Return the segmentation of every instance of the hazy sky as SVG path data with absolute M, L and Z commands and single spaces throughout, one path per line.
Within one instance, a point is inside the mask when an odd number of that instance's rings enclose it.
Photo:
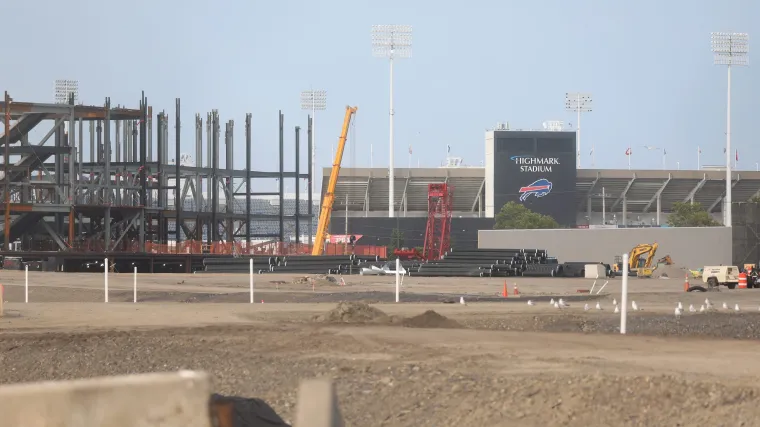
M 301 124 L 305 141 L 306 113 L 300 110 L 299 91 L 310 88 L 328 90 L 328 110 L 317 114 L 318 164 L 327 167 L 347 103 L 359 106 L 352 151 L 346 153 L 343 166 L 370 166 L 370 144 L 374 146 L 374 167 L 388 165 L 388 61 L 371 55 L 370 32 L 371 24 L 410 24 L 414 26 L 413 58 L 398 61 L 395 68 L 396 166 L 408 166 L 408 145 L 413 145 L 413 165 L 439 166 L 448 146 L 469 165 L 480 165 L 484 155 L 484 131 L 501 121 L 515 128 L 539 128 L 545 119 L 575 123 L 575 115 L 564 111 L 565 91 L 592 92 L 595 111 L 582 116 L 583 165 L 590 166 L 590 144 L 595 146 L 597 167 L 626 168 L 625 148 L 633 147 L 633 168 L 661 168 L 661 152 L 645 151 L 644 144 L 667 149 L 669 167 L 696 168 L 697 146 L 702 146 L 702 164 L 721 163 L 725 137 L 726 67 L 712 65 L 710 31 L 747 32 L 760 38 L 760 1 L 649 0 L 415 1 L 201 1 L 22 1 L 0 0 L 5 34 L 11 42 L 4 45 L 0 86 L 17 100 L 51 102 L 55 78 L 79 79 L 82 102 L 100 105 L 106 95 L 115 103 L 137 106 L 143 89 L 155 111 L 166 108 L 173 120 L 174 97 L 182 98 L 184 151 L 193 154 L 193 114 L 218 109 L 223 120 L 236 120 L 236 166 L 244 166 L 244 116 L 250 111 L 254 120 L 255 169 L 272 170 L 276 167 L 277 111 L 285 112 L 288 157 L 293 153 L 293 127 Z M 733 70 L 733 142 L 740 152 L 739 169 L 753 169 L 760 158 L 755 120 L 760 120 L 760 80 L 756 69 L 745 67 Z

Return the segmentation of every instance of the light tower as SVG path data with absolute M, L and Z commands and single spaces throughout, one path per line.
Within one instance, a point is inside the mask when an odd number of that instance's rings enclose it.
M 580 120 L 582 112 L 592 112 L 592 97 L 590 93 L 570 92 L 572 93 L 566 93 L 565 102 L 566 110 L 578 113 L 577 114 L 576 126 L 577 162 L 577 168 L 581 168 L 581 133 Z M 592 156 L 593 154 L 593 144 L 592 146 Z
M 389 164 L 389 217 L 394 217 L 394 136 L 393 121 L 394 117 L 393 100 L 393 62 L 395 58 L 407 58 L 411 57 L 412 37 L 412 27 L 409 25 L 372 25 L 372 41 L 373 55 L 377 57 L 389 58 L 390 66 L 390 97 L 389 120 L 389 146 L 390 151 Z
M 305 90 L 301 92 L 301 106 L 302 110 L 310 110 L 312 119 L 312 152 L 310 153 L 311 157 L 311 172 L 312 180 L 316 181 L 317 177 L 315 173 L 316 163 L 316 156 L 315 119 L 316 111 L 318 110 L 322 111 L 326 109 L 326 90 Z
M 55 80 L 55 90 L 54 95 L 55 103 L 60 104 L 65 104 L 69 103 L 69 98 L 73 93 L 74 99 L 74 105 L 78 104 L 78 80 Z
M 728 227 L 732 227 L 732 210 L 731 206 L 732 200 L 731 144 L 731 68 L 733 65 L 740 66 L 744 66 L 748 65 L 749 37 L 747 33 L 727 33 L 713 32 L 711 35 L 711 44 L 714 55 L 714 63 L 718 65 L 727 65 L 728 73 L 727 98 L 726 152 L 726 186 L 725 207 L 723 210 L 724 218 L 724 225 Z

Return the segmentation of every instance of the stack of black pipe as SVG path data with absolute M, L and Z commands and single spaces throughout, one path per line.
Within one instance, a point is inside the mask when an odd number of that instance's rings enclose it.
M 254 271 L 259 274 L 272 272 L 281 273 L 328 274 L 359 274 L 362 265 L 382 265 L 383 260 L 377 256 L 353 255 L 324 255 L 320 256 L 302 255 L 290 255 L 288 256 L 253 256 L 254 262 Z M 204 259 L 205 272 L 243 273 L 249 271 L 250 256 L 237 258 L 208 258 Z
M 440 260 L 421 264 L 417 270 L 410 270 L 410 275 L 432 277 L 440 276 L 461 277 L 506 277 L 523 275 L 530 265 L 550 265 L 549 271 L 557 266 L 555 259 L 551 265 L 545 250 L 537 249 L 472 249 L 474 250 L 450 251 Z
M 240 273 L 249 272 L 251 257 L 254 261 L 254 272 L 261 273 L 270 271 L 271 267 L 278 262 L 278 257 L 272 256 L 247 256 L 249 257 L 231 258 L 206 258 L 203 260 L 204 272 L 225 273 Z

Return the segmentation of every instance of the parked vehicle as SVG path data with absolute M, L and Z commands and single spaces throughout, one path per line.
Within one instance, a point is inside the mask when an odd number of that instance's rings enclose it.
M 738 284 L 740 269 L 736 266 L 705 266 L 703 269 L 702 276 L 703 282 L 707 284 L 709 288 L 716 288 L 722 284 L 730 289 L 735 289 Z

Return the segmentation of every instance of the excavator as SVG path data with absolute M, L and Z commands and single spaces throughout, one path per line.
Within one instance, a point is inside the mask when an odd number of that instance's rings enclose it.
M 357 112 L 357 107 L 353 107 L 347 106 L 342 129 L 337 148 L 327 189 L 323 198 L 316 236 L 312 250 L 312 255 L 317 256 L 324 254 L 325 241 L 327 237 L 327 230 L 330 220 L 335 199 L 335 192 L 340 170 L 343 155 L 349 128 L 352 117 Z
M 658 264 L 672 265 L 673 262 L 669 255 L 661 258 L 653 266 L 654 257 L 659 246 L 657 242 L 650 244 L 639 244 L 632 249 L 629 254 L 629 271 L 636 273 L 638 277 L 651 277 Z M 615 271 L 622 271 L 622 260 L 619 256 L 615 261 Z

